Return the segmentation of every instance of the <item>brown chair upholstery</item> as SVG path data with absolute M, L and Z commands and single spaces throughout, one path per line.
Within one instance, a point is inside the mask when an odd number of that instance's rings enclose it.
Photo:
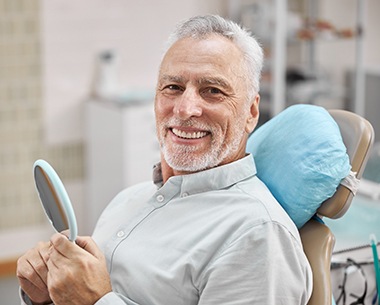
M 324 224 L 312 218 L 300 229 L 300 233 L 305 253 L 310 263 L 313 273 L 313 290 L 311 298 L 307 305 L 332 305 L 332 295 L 330 273 L 331 256 L 335 242 L 335 237 L 328 227 Z M 369 156 L 369 152 L 374 142 L 374 131 L 372 125 L 365 119 L 351 112 L 343 110 L 330 110 L 329 113 L 336 121 L 340 129 L 344 143 L 347 149 L 353 172 L 356 172 L 356 177 L 360 179 L 362 175 Z M 334 219 L 343 216 L 350 206 L 353 198 L 352 192 L 341 184 L 334 195 L 323 203 L 318 210 L 318 216 L 321 218 L 326 217 Z

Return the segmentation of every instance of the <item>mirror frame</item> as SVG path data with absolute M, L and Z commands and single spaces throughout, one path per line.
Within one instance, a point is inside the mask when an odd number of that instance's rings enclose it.
M 74 211 L 71 202 L 64 186 L 61 180 L 58 175 L 50 164 L 44 160 L 40 159 L 34 162 L 33 171 L 36 189 L 42 206 L 45 213 L 54 230 L 58 232 L 57 228 L 55 228 L 53 221 L 50 217 L 46 207 L 54 203 L 49 202 L 43 202 L 39 189 L 39 183 L 36 178 L 36 172 L 39 168 L 49 184 L 48 187 L 52 192 L 52 196 L 58 201 L 55 203 L 59 210 L 67 218 L 62 221 L 67 224 L 69 232 L 69 236 L 68 237 L 70 241 L 75 241 L 77 236 L 77 223 Z

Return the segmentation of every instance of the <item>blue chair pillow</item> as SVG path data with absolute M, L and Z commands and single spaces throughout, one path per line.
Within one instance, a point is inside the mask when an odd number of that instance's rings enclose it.
M 256 164 L 258 177 L 262 180 L 299 228 L 303 226 L 316 212 L 320 205 L 334 194 L 342 179 L 348 175 L 351 169 L 349 159 L 338 126 L 327 110 L 319 106 L 298 104 L 289 107 L 257 129 L 248 139 L 247 152 L 253 154 Z

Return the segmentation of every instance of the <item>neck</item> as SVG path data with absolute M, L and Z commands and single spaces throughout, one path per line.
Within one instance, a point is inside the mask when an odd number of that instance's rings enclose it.
M 175 175 L 174 171 L 167 163 L 163 157 L 161 157 L 161 169 L 163 181 L 163 183 L 167 183 L 165 182 L 171 177 Z
M 163 183 L 167 183 L 166 182 L 170 177 L 174 176 L 190 174 L 191 172 L 182 171 L 178 171 L 172 168 L 167 164 L 166 160 L 162 157 L 161 158 L 161 169 L 162 173 Z

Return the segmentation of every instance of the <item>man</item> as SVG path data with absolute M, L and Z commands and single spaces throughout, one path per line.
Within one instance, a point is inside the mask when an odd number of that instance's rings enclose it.
M 169 47 L 160 66 L 155 102 L 157 134 L 161 148 L 161 163 L 154 168 L 154 183 L 148 182 L 128 188 L 116 196 L 100 217 L 92 237 L 79 237 L 75 246 L 62 234 L 54 234 L 49 243 L 41 243 L 19 259 L 17 272 L 24 300 L 32 300 L 34 304 L 145 304 L 179 305 L 242 304 L 306 304 L 311 294 L 312 276 L 296 227 L 262 182 L 257 178 L 253 157 L 245 152 L 247 138 L 256 126 L 259 114 L 259 80 L 263 57 L 262 51 L 255 39 L 237 25 L 218 16 L 194 17 L 179 25 L 170 39 Z

